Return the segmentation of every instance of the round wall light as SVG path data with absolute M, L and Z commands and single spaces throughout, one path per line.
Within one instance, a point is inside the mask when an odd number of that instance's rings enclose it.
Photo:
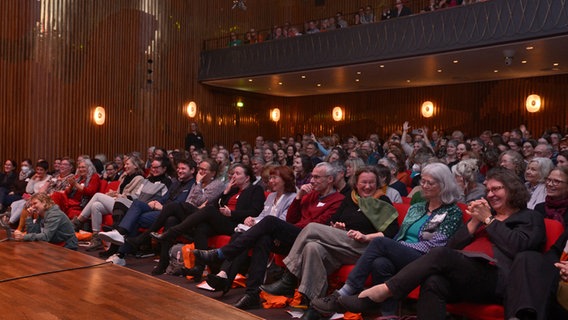
M 334 107 L 332 111 L 332 117 L 334 121 L 340 121 L 344 119 L 344 112 L 342 108 L 338 106 L 336 107 Z
M 532 94 L 527 97 L 525 105 L 528 112 L 532 113 L 540 111 L 541 107 L 541 97 L 536 94 Z
M 272 121 L 277 122 L 280 120 L 281 113 L 279 108 L 275 108 L 271 110 L 270 117 Z
M 93 119 L 94 123 L 98 125 L 102 125 L 105 123 L 106 117 L 106 113 L 104 108 L 100 106 L 96 107 L 93 113 Z
M 434 112 L 434 106 L 432 102 L 430 101 L 426 101 L 422 104 L 421 109 L 421 113 L 423 117 L 428 118 L 432 117 Z
M 190 101 L 192 102 L 189 102 L 186 108 L 186 111 L 188 115 L 190 118 L 194 118 L 196 116 L 197 110 L 197 106 L 195 102 L 194 101 Z

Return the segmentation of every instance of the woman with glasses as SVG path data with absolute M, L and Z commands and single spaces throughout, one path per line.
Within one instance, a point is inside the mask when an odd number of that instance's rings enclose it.
M 448 240 L 462 224 L 462 212 L 456 204 L 459 197 L 458 187 L 454 178 L 447 165 L 440 163 L 433 163 L 424 167 L 420 183 L 422 196 L 426 201 L 415 204 L 410 207 L 394 239 L 379 237 L 372 240 L 352 271 L 343 287 L 328 297 L 315 299 L 311 304 L 315 309 L 326 314 L 342 311 L 344 309 L 339 303 L 340 297 L 356 295 L 364 289 L 365 280 L 372 274 L 374 284 L 383 283 L 408 264 L 429 252 L 432 248 L 444 246 Z M 382 304 L 380 308 L 383 316 L 395 316 L 398 306 L 398 300 L 390 300 Z
M 540 203 L 535 206 L 535 210 L 543 214 L 545 218 L 556 220 L 566 226 L 568 223 L 568 167 L 555 167 L 550 173 L 545 181 L 546 193 L 545 201 Z
M 420 258 L 409 264 L 384 283 L 366 290 L 357 295 L 338 300 L 349 311 L 372 309 L 392 299 L 400 299 L 406 296 L 419 285 L 421 286 L 417 309 L 418 319 L 444 319 L 446 315 L 446 303 L 466 302 L 477 303 L 503 303 L 505 308 L 505 319 L 542 319 L 546 316 L 537 309 L 544 309 L 544 302 L 532 309 L 533 302 L 542 299 L 526 289 L 535 274 L 514 277 L 509 275 L 515 266 L 513 262 L 517 255 L 522 256 L 531 251 L 539 251 L 545 243 L 546 235 L 543 217 L 525 207 L 530 196 L 520 180 L 512 171 L 500 168 L 490 170 L 486 178 L 487 198 L 469 203 L 467 211 L 471 218 L 454 236 L 445 247 L 436 248 Z

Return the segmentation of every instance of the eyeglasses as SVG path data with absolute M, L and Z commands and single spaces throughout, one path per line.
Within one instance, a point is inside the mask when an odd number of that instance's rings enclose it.
M 553 186 L 557 186 L 562 183 L 566 183 L 568 182 L 564 181 L 553 179 L 548 178 L 547 180 L 546 178 L 546 184 L 549 184 Z
M 422 179 L 421 181 L 420 179 L 420 185 L 423 187 L 432 187 L 437 185 L 438 183 L 434 181 L 430 181 Z
M 486 191 L 487 195 L 490 192 L 494 194 L 498 193 L 496 192 L 498 191 L 505 188 L 506 187 L 502 185 L 500 186 L 496 186 L 491 188 L 487 188 Z
M 318 180 L 318 179 L 327 177 L 330 175 L 325 175 L 321 176 L 317 175 L 312 175 L 312 177 L 314 180 Z

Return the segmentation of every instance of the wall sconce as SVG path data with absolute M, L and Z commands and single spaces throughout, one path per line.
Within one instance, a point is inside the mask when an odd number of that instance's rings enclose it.
M 430 101 L 426 101 L 422 104 L 421 109 L 421 113 L 423 117 L 428 118 L 432 117 L 434 112 L 434 106 L 432 102 Z
M 344 119 L 344 112 L 342 108 L 338 106 L 336 107 L 334 107 L 332 111 L 332 117 L 334 121 L 340 121 Z
M 536 94 L 532 94 L 527 97 L 525 106 L 528 112 L 532 113 L 540 111 L 541 105 L 541 97 Z
M 188 115 L 190 118 L 194 118 L 196 116 L 197 110 L 197 106 L 195 102 L 194 101 L 190 101 L 192 102 L 189 102 L 186 108 L 186 111 Z
M 244 107 L 244 102 L 240 100 L 236 102 L 236 105 L 239 109 L 240 108 Z
M 93 121 L 99 126 L 104 124 L 106 119 L 106 115 L 105 110 L 103 107 L 97 106 L 99 107 L 96 107 L 93 113 Z
M 271 110 L 270 117 L 272 121 L 277 122 L 280 120 L 280 114 L 281 116 L 280 110 L 279 108 L 275 108 Z

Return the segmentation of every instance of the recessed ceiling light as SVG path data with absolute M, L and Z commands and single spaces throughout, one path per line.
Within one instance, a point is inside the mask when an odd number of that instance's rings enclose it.
M 359 79 L 355 79 L 356 83 L 357 82 L 361 81 Z
M 497 70 L 492 71 L 495 73 L 498 73 L 500 71 L 496 69 Z
M 357 75 L 360 75 L 362 73 L 359 71 L 358 70 Z
M 318 82 L 317 87 L 321 87 L 321 84 L 319 83 Z
M 438 69 L 437 72 L 440 73 L 442 72 L 442 69 Z
M 283 83 L 282 82 L 278 82 L 278 85 L 283 85 Z
M 458 60 L 453 60 L 453 63 L 456 64 L 460 61 Z
M 553 66 L 559 66 L 559 63 L 553 63 Z
M 386 66 L 382 65 L 379 65 L 380 68 L 384 68 Z
M 302 79 L 306 79 L 306 76 L 304 75 L 301 76 Z
M 528 46 L 527 45 L 526 50 L 532 50 L 535 48 L 532 46 Z
M 412 81 L 410 80 L 406 80 L 407 83 L 410 83 Z
M 527 60 L 522 60 L 521 62 L 522 64 L 526 64 L 527 62 Z
M 248 79 L 249 82 L 253 82 L 253 79 Z

